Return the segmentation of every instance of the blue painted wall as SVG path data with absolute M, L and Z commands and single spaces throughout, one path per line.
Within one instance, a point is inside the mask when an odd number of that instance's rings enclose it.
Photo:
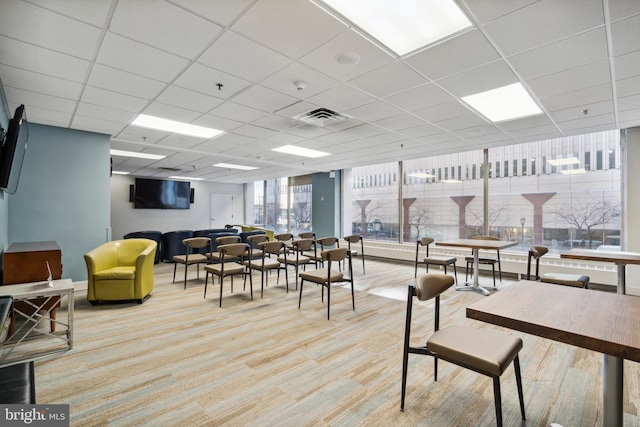
M 63 277 L 75 280 L 86 280 L 86 270 L 83 253 L 109 240 L 110 224 L 110 138 L 106 135 L 73 130 L 30 123 L 28 145 L 16 195 L 3 195 L 8 201 L 8 243 L 23 241 L 57 241 L 61 248 L 63 259 Z
M 336 215 L 336 211 L 340 209 L 340 176 L 338 172 L 335 172 L 335 177 L 331 178 L 329 173 L 316 173 L 312 175 L 312 207 L 313 229 L 317 237 L 332 236 L 340 237 L 339 228 L 340 220 L 340 216 Z

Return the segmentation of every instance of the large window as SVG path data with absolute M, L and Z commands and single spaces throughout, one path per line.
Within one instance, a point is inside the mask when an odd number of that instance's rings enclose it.
M 279 233 L 284 232 L 290 232 L 296 234 L 303 231 L 311 231 L 312 225 L 312 194 L 311 175 L 289 178 L 285 177 L 271 180 L 254 182 L 254 225 L 262 225 Z

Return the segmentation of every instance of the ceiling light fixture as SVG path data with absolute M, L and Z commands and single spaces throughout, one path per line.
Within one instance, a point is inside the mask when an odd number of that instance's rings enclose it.
M 204 180 L 204 178 L 196 177 L 178 176 L 169 176 L 170 179 L 182 180 L 195 181 L 200 181 Z
M 470 26 L 472 24 L 453 0 L 397 0 L 393 2 L 372 2 L 368 0 L 321 0 L 328 6 L 352 22 L 400 56 L 437 41 Z
M 541 114 L 542 111 L 520 82 L 479 93 L 463 97 L 461 99 L 492 122 L 500 122 Z
M 212 165 L 215 167 L 225 168 L 229 169 L 248 170 L 252 170 L 259 169 L 256 167 L 239 165 L 227 163 L 219 163 Z
M 140 114 L 131 124 L 135 126 L 164 131 L 202 138 L 212 138 L 224 134 L 224 131 L 195 125 L 143 114 Z
M 291 145 L 287 145 L 273 149 L 271 150 L 283 153 L 288 154 L 311 158 L 316 158 L 325 156 L 330 155 L 330 153 L 304 148 L 298 147 Z
M 580 160 L 576 157 L 570 157 L 566 158 L 561 158 L 548 160 L 548 163 L 553 166 L 558 166 L 573 165 L 580 164 Z
M 156 160 L 164 159 L 167 156 L 163 155 L 153 154 L 149 153 L 137 152 L 128 151 L 112 149 L 110 151 L 111 156 L 117 156 L 137 158 Z
M 119 175 L 129 175 L 130 173 L 131 172 L 119 171 L 112 171 L 112 174 Z

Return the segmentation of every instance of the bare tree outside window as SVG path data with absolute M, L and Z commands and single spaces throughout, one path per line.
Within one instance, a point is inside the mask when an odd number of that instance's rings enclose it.
M 409 210 L 409 223 L 412 228 L 415 228 L 416 234 L 415 233 L 416 238 L 420 238 L 425 230 L 427 229 L 427 225 L 430 219 L 431 213 L 428 207 L 423 203 L 417 203 L 419 204 L 412 205 Z
M 566 222 L 569 226 L 577 229 L 581 234 L 575 237 L 583 239 L 586 243 L 588 240 L 588 248 L 592 248 L 593 242 L 596 238 L 598 233 L 597 227 L 608 224 L 620 216 L 620 208 L 619 204 L 610 202 L 606 200 L 594 201 L 593 200 L 585 203 L 572 203 L 568 205 L 560 206 L 554 211 L 554 215 Z

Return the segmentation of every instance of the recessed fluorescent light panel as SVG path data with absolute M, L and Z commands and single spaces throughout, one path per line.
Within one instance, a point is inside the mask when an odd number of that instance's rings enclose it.
M 164 131 L 202 138 L 212 138 L 220 135 L 224 133 L 223 131 L 219 130 L 171 120 L 148 115 L 140 114 L 132 123 L 132 125 L 151 129 Z
M 318 151 L 310 149 L 303 148 L 290 145 L 286 145 L 284 146 L 272 149 L 273 151 L 305 157 L 312 158 L 316 158 L 325 156 L 330 155 L 330 153 Z
M 252 170 L 259 169 L 256 167 L 239 165 L 227 163 L 219 163 L 212 165 L 216 167 L 231 169 L 246 170 Z
M 567 158 L 561 158 L 548 160 L 548 163 L 553 166 L 557 166 L 572 165 L 580 164 L 580 160 L 576 157 L 571 157 Z
M 127 175 L 131 172 L 119 171 L 112 171 L 111 173 L 115 175 Z
M 169 176 L 169 179 L 183 180 L 194 181 L 201 181 L 205 179 L 203 178 L 195 177 L 179 176 Z
M 321 0 L 326 4 L 365 31 L 400 56 L 437 41 L 472 25 L 471 23 L 453 0 L 405 0 L 383 1 L 357 0 Z
M 156 160 L 164 159 L 167 156 L 140 152 L 135 152 L 120 150 L 111 149 L 110 154 L 114 156 L 130 157 L 137 158 Z
M 501 122 L 540 114 L 543 112 L 520 83 L 517 83 L 494 89 L 480 93 L 460 98 L 481 114 L 493 122 Z

